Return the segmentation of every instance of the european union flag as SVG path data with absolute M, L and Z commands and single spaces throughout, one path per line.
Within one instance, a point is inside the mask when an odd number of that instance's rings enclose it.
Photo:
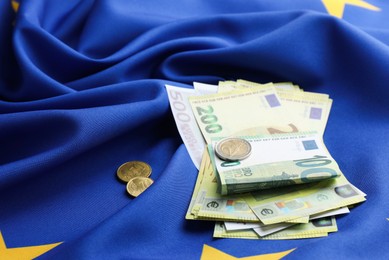
M 39 0 L 1 0 L 0 8 L 0 259 L 173 259 L 208 259 L 213 255 L 236 257 L 261 256 L 290 259 L 389 259 L 389 130 L 389 4 L 382 0 L 248 0 L 244 1 L 222 0 L 179 1 L 163 0 L 136 1 L 118 0 L 73 0 L 61 1 Z M 176 128 L 165 89 L 165 83 L 190 88 L 194 81 L 212 84 L 231 79 L 245 79 L 257 82 L 293 82 L 308 91 L 330 94 L 334 101 L 324 137 L 325 143 L 349 180 L 367 194 L 367 201 L 352 209 L 352 214 L 338 218 L 339 232 L 323 238 L 276 241 L 212 238 L 214 222 L 185 220 L 198 171 L 192 162 Z M 143 161 L 151 166 L 154 183 L 137 198 L 130 197 L 116 175 L 116 169 L 126 161 Z

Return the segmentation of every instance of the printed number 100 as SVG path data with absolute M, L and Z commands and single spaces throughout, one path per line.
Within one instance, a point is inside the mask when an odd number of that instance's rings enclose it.
M 208 105 L 206 108 L 198 107 L 196 107 L 197 112 L 200 117 L 201 122 L 207 126 L 205 126 L 205 130 L 207 133 L 211 133 L 211 134 L 220 132 L 222 130 L 222 126 L 219 124 L 217 124 L 218 119 L 216 115 L 213 114 L 214 110 L 212 106 Z

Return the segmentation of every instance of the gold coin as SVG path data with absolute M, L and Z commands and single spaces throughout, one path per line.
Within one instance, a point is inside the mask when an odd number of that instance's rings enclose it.
M 228 138 L 226 138 L 218 142 L 216 146 L 215 151 L 216 155 L 221 159 L 227 161 L 235 161 L 242 160 L 248 157 L 251 153 L 251 144 L 246 140 L 242 138 L 232 137 Z
M 145 177 L 134 177 L 128 182 L 126 187 L 127 191 L 131 196 L 136 197 L 138 196 L 146 190 L 149 186 L 153 184 L 153 180 L 149 178 Z
M 129 182 L 132 178 L 137 177 L 149 177 L 151 174 L 152 170 L 149 164 L 139 161 L 131 161 L 123 164 L 117 169 L 117 175 L 119 179 L 125 182 Z

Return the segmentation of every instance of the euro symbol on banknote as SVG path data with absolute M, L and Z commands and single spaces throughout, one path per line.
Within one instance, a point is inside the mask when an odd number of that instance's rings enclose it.
M 323 194 L 319 194 L 317 197 L 318 201 L 321 201 L 328 200 L 328 196 Z
M 273 210 L 266 208 L 262 210 L 261 212 L 262 216 L 263 214 L 264 216 L 273 214 Z
M 216 202 L 216 201 L 212 201 L 207 204 L 207 208 L 218 208 L 219 207 L 219 203 Z

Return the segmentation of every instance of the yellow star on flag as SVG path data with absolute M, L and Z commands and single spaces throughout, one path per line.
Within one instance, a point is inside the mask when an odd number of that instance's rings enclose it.
M 201 260 L 231 260 L 235 259 L 252 260 L 278 260 L 292 252 L 296 248 L 285 251 L 276 253 L 260 255 L 245 257 L 241 258 L 237 258 L 223 252 L 214 248 L 204 244 L 202 253 L 201 258 Z
M 12 0 L 11 3 L 12 7 L 15 12 L 17 12 L 19 8 L 19 4 L 20 5 L 18 1 L 14 0 Z
M 7 248 L 1 232 L 0 233 L 0 258 L 3 260 L 16 260 L 14 259 L 23 260 L 30 260 L 39 256 L 45 253 L 55 247 L 62 243 L 56 243 L 44 245 L 32 246 L 23 247 L 11 248 Z
M 329 14 L 330 14 L 339 18 L 342 18 L 343 16 L 344 9 L 346 4 L 357 6 L 359 7 L 368 9 L 374 11 L 380 11 L 380 8 L 379 8 L 368 3 L 362 0 L 322 0 L 323 3 Z

